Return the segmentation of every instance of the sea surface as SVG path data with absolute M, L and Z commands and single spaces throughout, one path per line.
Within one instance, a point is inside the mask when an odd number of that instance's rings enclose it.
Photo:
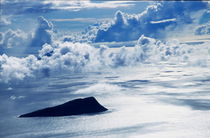
M 66 137 L 83 137 L 87 138 L 96 137 L 134 137 L 138 138 L 140 137 L 149 138 L 153 137 L 164 138 L 208 138 L 210 135 L 210 71 L 208 67 L 189 66 L 179 63 L 179 64 L 167 62 L 142 64 L 134 66 L 121 67 L 112 69 L 106 69 L 95 72 L 65 73 L 42 78 L 30 79 L 21 83 L 2 85 L 0 89 L 0 112 L 0 138 L 20 138 L 53 137 L 61 138 Z M 76 98 L 93 96 L 104 106 L 110 110 L 94 115 L 84 115 L 60 117 L 52 117 L 18 118 L 19 115 L 39 109 L 60 104 Z

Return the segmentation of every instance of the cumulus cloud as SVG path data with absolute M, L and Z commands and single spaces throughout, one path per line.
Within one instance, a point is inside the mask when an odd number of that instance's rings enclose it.
M 22 80 L 26 77 L 24 76 L 32 76 L 32 72 L 33 64 L 29 64 L 31 63 L 35 63 L 35 61 L 33 60 L 37 59 L 33 56 L 28 56 L 27 58 L 23 58 L 9 57 L 7 55 L 3 54 L 4 55 L 0 56 L 0 77 L 1 75 L 0 81 L 9 82 L 7 81 L 16 80 Z
M 72 73 L 77 72 L 100 70 L 106 68 L 116 68 L 124 66 L 133 66 L 137 64 L 152 63 L 159 63 L 160 61 L 177 62 L 175 63 L 183 62 L 190 65 L 209 67 L 208 59 L 210 58 L 210 47 L 209 43 L 205 43 L 198 46 L 183 44 L 179 43 L 178 41 L 162 42 L 159 40 L 147 37 L 142 35 L 138 40 L 134 47 L 123 47 L 115 49 L 103 45 L 98 48 L 95 48 L 89 44 L 82 43 L 62 42 L 55 43 L 51 44 L 45 44 L 39 52 L 38 57 L 30 55 L 24 58 L 20 58 L 8 56 L 4 54 L 0 56 L 0 82 L 8 82 L 20 80 L 31 77 L 46 77 L 55 74 L 66 72 Z M 202 49 L 199 47 L 203 47 Z
M 91 71 L 106 68 L 115 68 L 123 66 L 132 66 L 138 63 L 157 63 L 161 61 L 184 62 L 195 65 L 208 66 L 208 61 L 206 57 L 210 55 L 210 50 L 209 43 L 202 44 L 203 50 L 199 47 L 191 46 L 186 44 L 182 44 L 176 41 L 164 42 L 157 40 L 158 37 L 164 37 L 165 33 L 162 33 L 163 30 L 172 30 L 182 24 L 191 24 L 194 20 L 190 15 L 192 13 L 206 8 L 206 2 L 200 2 L 196 3 L 196 6 L 190 2 L 161 2 L 149 7 L 142 13 L 137 15 L 129 15 L 120 11 L 116 12 L 114 20 L 110 22 L 102 23 L 97 23 L 94 25 L 89 27 L 83 34 L 75 38 L 71 37 L 66 37 L 61 41 L 54 42 L 52 38 L 53 25 L 43 17 L 39 17 L 38 22 L 38 26 L 32 39 L 27 38 L 21 31 L 8 30 L 6 33 L 0 33 L 0 43 L 1 47 L 5 47 L 8 48 L 19 45 L 17 42 L 23 43 L 25 39 L 31 41 L 29 45 L 41 48 L 38 52 L 38 56 L 30 55 L 24 58 L 20 58 L 4 55 L 6 54 L 0 55 L 0 82 L 8 82 L 18 80 L 23 80 L 29 77 L 49 76 L 55 74 L 63 72 L 70 72 Z M 82 43 L 77 43 L 76 39 L 87 42 L 90 41 L 101 42 L 138 40 L 133 48 L 124 47 L 113 49 L 105 45 L 100 46 L 99 48 L 95 48 L 92 44 Z
M 23 42 L 21 41 L 27 38 L 27 35 L 25 34 L 26 33 L 18 29 L 16 30 L 12 30 L 10 29 L 6 31 L 7 32 L 1 34 L 1 40 L 2 38 L 0 46 L 1 44 L 3 47 L 10 48 L 14 46 L 18 46 Z
M 41 16 L 41 17 L 38 18 L 38 28 L 36 29 L 34 37 L 33 37 L 30 45 L 34 47 L 40 47 L 46 43 L 49 44 L 53 43 L 52 42 L 52 38 L 53 28 L 53 24 L 45 19 L 45 18 Z
M 148 6 L 146 10 L 140 14 L 133 15 L 129 15 L 120 11 L 117 11 L 115 15 L 115 19 L 109 23 L 105 23 L 102 25 L 98 26 L 98 29 L 95 38 L 94 42 L 103 42 L 118 41 L 122 41 L 137 40 L 139 36 L 143 34 L 150 37 L 159 38 L 164 38 L 166 34 L 166 31 L 171 31 L 179 27 L 184 25 L 193 23 L 194 21 L 193 17 L 191 15 L 196 12 L 198 11 L 205 10 L 208 8 L 208 3 L 203 1 L 195 2 L 176 1 L 172 2 L 159 2 L 153 5 Z
M 39 17 L 38 20 L 38 24 L 37 28 L 34 29 L 36 30 L 32 30 L 32 32 L 25 32 L 19 29 L 13 30 L 14 29 L 9 29 L 4 32 L 0 32 L 0 54 L 4 54 L 3 53 L 11 55 L 16 55 L 22 53 L 27 53 L 27 52 L 31 53 L 31 50 L 32 47 L 39 49 L 41 49 L 42 45 L 46 44 L 50 44 L 52 43 L 53 31 L 53 24 L 45 19 L 44 17 Z M 38 51 L 33 51 L 32 53 L 36 53 Z M 35 32 L 33 33 L 32 33 L 33 31 Z
M 27 77 L 32 77 L 37 75 L 44 76 L 48 76 L 54 73 L 58 73 L 61 71 L 66 71 L 75 72 L 79 71 L 84 70 L 88 63 L 90 64 L 88 65 L 95 64 L 94 61 L 98 59 L 94 55 L 95 51 L 90 45 L 77 43 L 76 44 L 70 43 L 59 43 L 59 45 L 58 46 L 54 46 L 46 44 L 44 45 L 42 50 L 39 51 L 39 57 L 36 57 L 32 55 L 30 55 L 24 58 L 10 57 L 4 54 L 0 56 L 0 81 L 7 82 L 17 80 L 22 80 Z
M 210 34 L 210 21 L 209 23 L 202 25 L 198 26 L 195 31 L 195 34 L 198 35 L 205 35 Z
M 7 51 L 11 51 L 14 47 L 15 48 L 17 52 L 19 50 L 26 46 L 29 42 L 29 41 L 31 38 L 30 39 L 30 35 L 26 34 L 26 33 L 18 29 L 16 30 L 14 30 L 10 29 L 2 33 L 0 33 L 0 54 L 7 53 L 9 52 Z

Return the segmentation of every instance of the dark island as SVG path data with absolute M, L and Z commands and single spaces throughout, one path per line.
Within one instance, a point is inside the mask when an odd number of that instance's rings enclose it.
M 66 116 L 77 115 L 86 114 L 90 114 L 102 112 L 109 110 L 107 109 L 98 103 L 96 99 L 93 97 L 86 97 L 88 98 L 80 99 L 76 99 L 65 103 L 57 106 L 45 108 L 45 109 L 38 110 L 33 112 L 21 115 L 18 117 L 51 117 Z

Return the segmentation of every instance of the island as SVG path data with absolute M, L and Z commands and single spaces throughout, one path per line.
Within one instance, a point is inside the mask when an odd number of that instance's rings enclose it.
M 94 114 L 102 112 L 109 110 L 108 109 L 99 104 L 97 100 L 93 97 L 89 97 L 85 98 L 81 98 L 69 101 L 60 105 L 55 106 L 42 109 L 28 113 L 18 116 L 21 118 L 26 117 L 51 117 L 68 116 L 75 115 L 90 114 Z

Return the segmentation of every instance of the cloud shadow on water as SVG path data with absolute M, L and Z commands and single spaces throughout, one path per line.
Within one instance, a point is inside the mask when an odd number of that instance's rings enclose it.
M 147 84 L 152 83 L 148 80 L 128 80 L 130 81 L 119 82 L 115 82 L 111 84 L 117 85 L 121 87 L 130 88 L 140 88 L 137 86 L 144 84 L 144 85 Z
M 194 110 L 201 110 L 205 111 L 206 110 L 210 110 L 210 100 L 208 99 L 180 99 L 182 98 L 178 99 L 178 98 L 176 99 L 168 99 L 162 100 L 162 101 L 172 104 L 182 106 L 187 106 Z

